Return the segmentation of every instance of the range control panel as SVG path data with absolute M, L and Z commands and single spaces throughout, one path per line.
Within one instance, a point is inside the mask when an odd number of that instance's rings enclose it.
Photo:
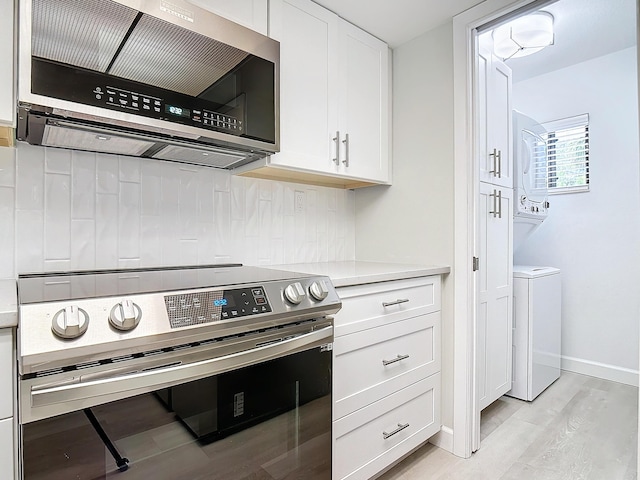
M 165 304 L 171 328 L 178 328 L 193 325 L 213 322 L 266 313 L 273 311 L 265 294 L 265 289 L 261 286 L 255 286 L 250 288 L 242 288 L 230 290 L 222 290 L 170 295 L 164 297 Z

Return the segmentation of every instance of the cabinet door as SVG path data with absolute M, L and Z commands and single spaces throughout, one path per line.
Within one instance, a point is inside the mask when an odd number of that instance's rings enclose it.
M 5 329 L 0 329 L 0 419 L 11 417 L 13 414 L 13 391 L 14 375 L 13 336 L 12 329 L 7 328 Z
M 340 20 L 340 93 L 339 110 L 341 141 L 340 171 L 347 175 L 385 183 L 390 181 L 389 156 L 389 60 L 388 45 L 351 24 Z
M 8 418 L 0 421 L 0 478 L 9 480 L 14 478 L 14 437 L 13 418 Z
M 480 181 L 491 183 L 513 189 L 512 142 L 512 107 L 511 103 L 512 77 L 510 68 L 500 61 L 485 47 L 480 47 L 478 70 L 479 74 L 478 111 L 480 118 L 480 140 L 479 145 Z
M 271 157 L 271 163 L 283 166 L 289 166 L 301 171 L 337 173 L 337 165 L 335 161 L 338 144 L 335 139 L 337 131 L 337 44 L 338 16 L 308 0 L 270 0 L 270 35 L 280 42 L 280 130 L 281 152 Z
M 513 282 L 512 278 L 513 190 L 482 182 L 480 186 L 479 217 L 478 231 L 479 239 L 479 252 L 477 330 L 477 356 L 480 409 L 484 408 L 510 390 L 512 378 L 512 322 Z
M 203 8 L 226 18 L 234 22 L 247 27 L 264 35 L 268 34 L 268 13 L 267 0 L 236 0 L 232 1 L 226 0 L 188 0 L 192 3 Z
M 0 56 L 3 60 L 3 66 L 0 70 L 0 125 L 4 125 L 13 126 L 16 107 L 16 101 L 14 97 L 14 78 L 13 74 L 14 56 L 14 21 L 13 8 L 14 2 L 4 2 L 5 10 L 0 17 Z

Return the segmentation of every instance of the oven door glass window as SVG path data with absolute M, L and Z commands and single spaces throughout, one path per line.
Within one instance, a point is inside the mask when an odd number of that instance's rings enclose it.
M 145 394 L 22 425 L 23 478 L 27 480 L 42 479 L 190 479 L 331 479 L 331 352 L 316 348 L 237 370 Z

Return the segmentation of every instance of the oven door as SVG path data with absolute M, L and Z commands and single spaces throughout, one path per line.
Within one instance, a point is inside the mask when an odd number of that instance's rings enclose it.
M 21 472 L 23 479 L 189 479 L 331 479 L 331 383 L 333 326 L 324 318 L 275 329 L 177 347 L 170 351 L 153 352 L 124 359 L 115 359 L 65 372 L 51 372 L 20 380 Z

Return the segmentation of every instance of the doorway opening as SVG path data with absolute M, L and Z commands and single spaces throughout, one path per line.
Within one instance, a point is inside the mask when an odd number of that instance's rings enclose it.
M 640 266 L 640 255 L 634 247 L 640 239 L 640 184 L 638 158 L 637 81 L 635 41 L 629 46 L 627 29 L 631 18 L 631 33 L 635 37 L 635 2 L 620 0 L 614 5 L 604 1 L 559 0 L 554 2 L 522 2 L 520 8 L 486 15 L 487 20 L 474 30 L 473 119 L 476 123 L 472 143 L 473 158 L 487 159 L 486 171 L 495 170 L 496 155 L 487 143 L 487 105 L 477 104 L 479 94 L 486 85 L 482 83 L 482 52 L 491 50 L 491 31 L 497 26 L 526 13 L 542 10 L 552 15 L 557 28 L 554 45 L 527 58 L 495 59 L 512 74 L 508 98 L 500 104 L 510 119 L 514 108 L 546 126 L 573 116 L 588 114 L 590 138 L 589 189 L 550 194 L 548 216 L 514 244 L 514 231 L 504 227 L 492 237 L 488 236 L 488 227 L 479 220 L 484 211 L 495 217 L 499 211 L 509 219 L 523 199 L 513 194 L 513 178 L 503 176 L 484 192 L 482 160 L 472 170 L 474 189 L 474 255 L 480 257 L 481 269 L 476 275 L 473 332 L 474 350 L 471 433 L 471 451 L 477 450 L 486 436 L 497 427 L 495 422 L 481 423 L 483 412 L 496 418 L 508 416 L 510 400 L 501 396 L 506 387 L 497 380 L 493 385 L 501 395 L 491 401 L 486 401 L 487 383 L 487 365 L 493 361 L 503 380 L 513 380 L 514 364 L 505 364 L 506 357 L 513 363 L 513 307 L 509 299 L 513 297 L 513 264 L 559 267 L 562 272 L 562 366 L 564 370 L 637 386 L 638 332 L 637 313 L 640 308 L 638 297 L 629 288 L 635 283 L 628 276 Z M 491 281 L 482 271 L 482 255 L 490 265 L 500 264 L 493 299 L 488 299 L 481 283 Z M 487 318 L 498 310 L 503 316 L 497 329 L 491 330 Z M 496 334 L 504 334 L 499 345 L 482 345 L 482 341 Z M 502 163 L 517 150 L 513 139 L 517 133 L 510 130 L 511 155 L 501 154 Z M 487 247 L 478 239 L 482 237 L 499 239 Z M 577 42 L 580 48 L 563 46 L 564 41 Z M 565 47 L 572 51 L 572 56 L 559 55 Z M 604 46 L 604 37 L 619 43 Z M 544 179 L 549 180 L 548 162 Z M 609 35 L 597 35 L 600 28 Z M 495 208 L 497 201 L 504 209 Z

